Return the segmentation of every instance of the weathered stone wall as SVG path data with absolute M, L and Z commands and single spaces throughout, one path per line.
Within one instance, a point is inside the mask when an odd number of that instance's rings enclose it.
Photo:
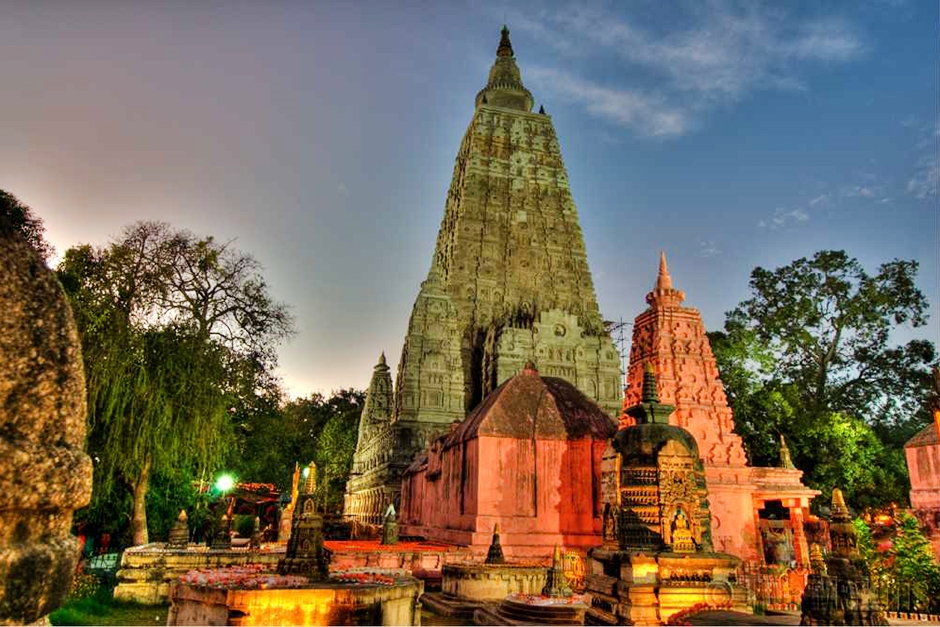
M 284 550 L 258 552 L 214 550 L 194 546 L 189 549 L 169 549 L 162 543 L 153 543 L 128 549 L 123 553 L 120 568 L 117 573 L 118 584 L 114 591 L 114 599 L 149 604 L 166 603 L 169 599 L 170 584 L 180 576 L 191 570 L 250 564 L 266 564 L 274 568 L 285 555 Z
M 78 542 L 70 533 L 73 511 L 90 502 L 92 465 L 84 450 L 86 402 L 80 346 L 72 315 L 57 279 L 25 243 L 5 231 L 0 223 L 0 460 L 0 586 L 0 622 L 30 623 L 57 608 L 67 593 L 78 556 Z

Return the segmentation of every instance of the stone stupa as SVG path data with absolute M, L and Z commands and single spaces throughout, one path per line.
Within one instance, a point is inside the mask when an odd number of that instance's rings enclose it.
M 619 504 L 611 504 L 605 522 L 605 545 L 589 551 L 590 571 L 586 579 L 587 592 L 591 598 L 590 619 L 595 624 L 662 624 L 677 612 L 701 603 L 749 612 L 745 591 L 734 583 L 734 572 L 740 561 L 736 556 L 712 551 L 711 524 L 704 468 L 694 436 L 682 428 L 668 423 L 674 407 L 658 402 L 655 374 L 648 366 L 644 373 L 641 401 L 626 411 L 636 423 L 618 432 L 613 445 L 620 457 Z M 615 534 L 616 544 L 610 541 L 610 534 Z

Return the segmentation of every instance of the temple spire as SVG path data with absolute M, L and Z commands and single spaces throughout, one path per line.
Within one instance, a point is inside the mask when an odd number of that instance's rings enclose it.
M 665 290 L 672 289 L 672 281 L 668 269 L 665 251 L 661 251 L 656 287 L 657 290 Z
M 516 63 L 512 46 L 509 36 L 509 29 L 504 25 L 501 31 L 500 42 L 497 49 L 496 58 L 489 74 L 486 86 L 477 95 L 475 101 L 477 106 L 487 104 L 499 107 L 530 112 L 534 103 L 532 95 L 523 85 L 520 71 Z
M 674 288 L 667 264 L 665 251 L 661 251 L 659 263 L 659 267 L 655 285 L 652 291 L 646 295 L 646 300 L 653 308 L 672 307 L 677 307 L 684 301 L 685 293 Z
M 499 45 L 497 49 L 497 57 L 513 57 L 514 55 L 509 35 L 509 28 L 504 24 L 501 30 L 501 37 Z

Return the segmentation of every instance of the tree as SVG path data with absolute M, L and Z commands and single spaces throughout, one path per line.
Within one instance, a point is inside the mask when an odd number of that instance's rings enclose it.
M 752 272 L 750 284 L 754 296 L 728 315 L 731 320 L 754 331 L 758 339 L 766 344 L 774 356 L 780 375 L 799 386 L 803 408 L 815 414 L 830 411 L 848 411 L 856 415 L 901 418 L 920 407 L 929 381 L 929 365 L 935 358 L 934 346 L 928 341 L 914 340 L 902 347 L 889 346 L 889 335 L 894 326 L 909 323 L 914 328 L 926 324 L 927 300 L 915 284 L 918 262 L 898 260 L 883 264 L 876 276 L 869 276 L 854 258 L 849 258 L 844 251 L 820 251 L 810 259 L 802 258 L 772 272 L 759 267 Z
M 839 251 L 824 251 L 772 271 L 757 267 L 751 277 L 752 297 L 727 314 L 724 332 L 709 334 L 735 418 L 736 428 L 745 440 L 752 462 L 776 463 L 775 442 L 780 434 L 786 435 L 797 465 L 807 472 L 807 483 L 826 491 L 838 485 L 856 505 L 903 499 L 906 480 L 900 446 L 929 419 L 924 402 L 930 379 L 929 368 L 936 358 L 934 346 L 929 341 L 913 340 L 902 346 L 891 345 L 890 333 L 897 325 L 923 326 L 926 322 L 927 301 L 915 285 L 917 262 L 896 260 L 883 264 L 876 275 L 870 277 L 856 260 Z
M 231 440 L 231 415 L 252 401 L 257 388 L 270 383 L 277 342 L 291 332 L 291 319 L 285 306 L 269 298 L 257 261 L 209 238 L 200 239 L 185 231 L 173 232 L 167 224 L 143 222 L 126 228 L 121 238 L 102 250 L 83 245 L 69 250 L 59 268 L 59 276 L 72 304 L 83 345 L 89 403 L 89 448 L 96 460 L 94 500 L 108 499 L 116 483 L 122 483 L 132 494 L 131 526 L 135 545 L 148 542 L 146 499 L 153 473 L 186 472 L 203 477 L 223 460 Z
M 345 485 L 355 450 L 358 422 L 364 399 L 363 392 L 351 389 L 334 392 L 330 398 L 317 394 L 292 401 L 280 407 L 271 406 L 249 418 L 238 422 L 237 431 L 239 441 L 238 452 L 231 461 L 232 466 L 241 476 L 255 481 L 273 483 L 283 490 L 289 488 L 291 475 L 295 463 L 306 464 L 313 460 L 318 466 L 318 500 L 320 507 L 327 511 L 340 511 L 342 503 Z
M 888 554 L 895 581 L 909 585 L 915 608 L 921 612 L 930 609 L 930 605 L 936 607 L 940 598 L 940 569 L 929 540 L 924 536 L 915 517 L 904 512 L 896 521 L 896 533 Z
M 7 227 L 19 232 L 43 260 L 47 261 L 54 253 L 54 249 L 44 238 L 45 228 L 41 219 L 33 214 L 31 208 L 20 201 L 13 195 L 0 189 L 0 221 L 6 222 Z

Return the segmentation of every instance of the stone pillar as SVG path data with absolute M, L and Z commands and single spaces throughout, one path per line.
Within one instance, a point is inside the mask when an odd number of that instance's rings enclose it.
M 803 524 L 804 520 L 802 503 L 798 501 L 794 504 L 788 504 L 793 534 L 793 540 L 795 556 L 798 568 L 805 569 L 809 568 L 809 549 Z
M 0 216 L 0 460 L 0 576 L 0 623 L 31 624 L 57 608 L 68 593 L 79 550 L 78 541 L 70 533 L 74 510 L 88 504 L 91 495 L 92 464 L 83 450 L 86 428 L 86 396 L 80 345 L 71 312 L 58 280 L 33 251 Z

